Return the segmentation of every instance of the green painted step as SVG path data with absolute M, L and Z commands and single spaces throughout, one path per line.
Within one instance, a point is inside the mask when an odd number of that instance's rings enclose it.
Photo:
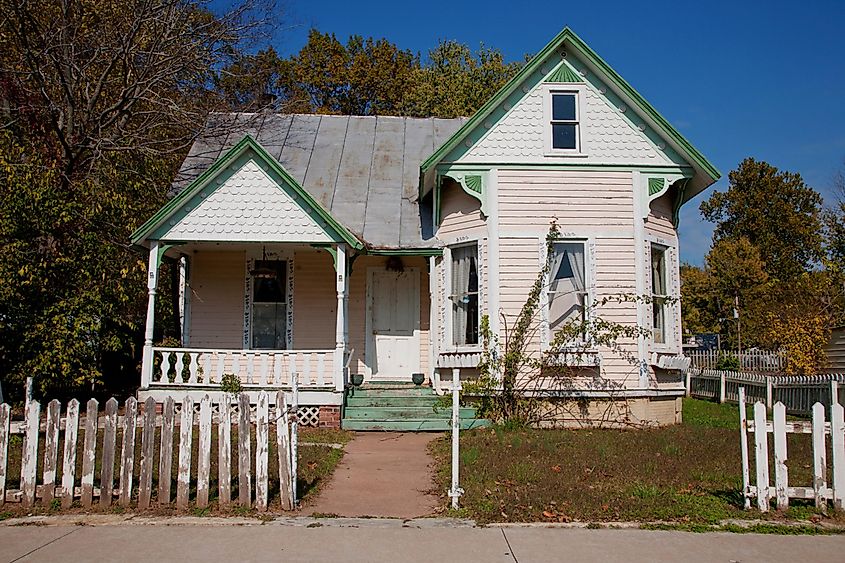
M 378 421 L 352 420 L 344 419 L 342 422 L 342 428 L 346 430 L 369 431 L 446 431 L 451 429 L 451 421 L 447 419 L 401 420 L 386 420 Z M 462 430 L 477 428 L 487 427 L 491 425 L 490 421 L 486 419 L 461 419 L 460 426 Z
M 346 403 L 347 407 L 399 407 L 406 406 L 410 407 L 421 406 L 425 406 L 431 408 L 440 402 L 438 397 L 432 395 L 431 397 L 371 397 L 349 396 Z
M 416 387 L 416 386 L 396 388 L 378 387 L 372 387 L 365 386 L 358 388 L 354 388 L 347 394 L 351 397 L 391 397 L 395 396 L 400 397 L 425 397 L 436 396 L 430 387 Z
M 346 407 L 344 415 L 344 419 L 353 420 L 369 420 L 374 421 L 387 420 L 426 419 L 451 419 L 452 413 L 452 409 L 439 409 L 436 413 L 432 408 L 427 406 L 419 407 L 403 407 Z M 460 417 L 470 419 L 474 418 L 476 413 L 474 408 L 460 408 Z

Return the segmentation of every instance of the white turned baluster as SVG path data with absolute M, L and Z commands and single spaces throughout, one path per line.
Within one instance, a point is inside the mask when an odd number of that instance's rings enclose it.
M 247 383 L 253 384 L 256 382 L 254 378 L 254 365 L 256 356 L 253 354 L 245 354 L 246 371 Z
M 199 364 L 199 356 L 197 352 L 193 352 L 189 354 L 189 381 L 192 385 L 197 383 L 197 375 Z
M 268 377 L 268 372 L 269 368 L 268 361 L 269 359 L 267 354 L 260 354 L 260 367 L 259 384 L 263 387 L 267 387 Z
M 184 383 L 185 381 L 183 376 L 184 362 L 182 353 L 175 353 L 176 358 L 175 367 L 175 382 L 180 383 Z
M 162 352 L 161 371 L 161 376 L 160 381 L 163 383 L 169 383 L 170 359 L 170 352 Z
M 232 361 L 231 359 L 232 365 L 232 372 L 240 379 L 241 383 L 245 383 L 244 379 L 241 377 L 240 370 L 240 354 L 232 354 Z
M 305 385 L 311 385 L 312 365 L 312 353 L 304 354 L 304 363 L 302 372 L 305 377 L 296 381 Z
M 273 380 L 273 385 L 276 387 L 282 387 L 282 363 L 286 355 L 280 354 L 273 354 L 273 371 L 274 375 Z
M 211 384 L 212 358 L 212 354 L 206 352 L 202 354 L 203 366 L 203 384 Z
M 325 354 L 319 353 L 317 356 L 317 365 L 316 384 L 321 386 L 325 384 L 325 376 L 324 378 L 325 370 Z
M 225 354 L 216 351 L 217 364 L 216 377 L 215 383 L 222 383 L 222 377 L 225 372 Z

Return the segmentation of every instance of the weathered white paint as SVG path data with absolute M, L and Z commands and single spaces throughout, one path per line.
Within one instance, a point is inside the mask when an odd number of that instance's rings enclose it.
M 60 414 L 61 404 L 56 398 L 48 403 L 45 433 L 45 442 L 43 466 L 43 497 L 45 504 L 49 504 L 55 493 L 58 453 Z
M 106 402 L 105 411 L 105 422 L 103 444 L 103 456 L 101 466 L 101 470 L 100 487 L 101 491 L 99 505 L 107 507 L 111 505 L 112 501 L 114 482 L 115 454 L 117 430 L 117 419 L 118 403 L 116 399 L 111 398 Z
M 415 268 L 405 268 L 402 272 L 374 269 L 368 269 L 368 305 L 366 362 L 369 369 L 367 374 L 369 378 L 394 380 L 409 380 L 412 373 L 420 372 L 420 279 L 419 270 Z
M 837 401 L 833 401 L 831 408 L 831 441 L 833 472 L 833 487 L 832 496 L 835 509 L 842 510 L 845 503 L 845 409 Z
M 826 472 L 825 422 L 825 412 L 824 407 L 821 403 L 817 403 L 813 406 L 812 413 L 813 429 L 812 434 L 814 478 L 813 487 L 816 507 L 821 508 L 825 507 L 824 494 L 827 487 Z
M 120 479 L 120 490 L 119 501 L 122 506 L 128 507 L 132 497 L 132 493 L 134 470 L 134 461 L 137 408 L 137 402 L 134 397 L 130 397 L 125 403 L 125 410 L 122 441 Z
M 199 435 L 197 473 L 197 495 L 196 502 L 198 507 L 203 508 L 208 506 L 209 494 L 209 485 L 211 461 L 212 408 L 211 400 L 207 394 L 200 402 L 199 423 Z
M 97 400 L 92 398 L 86 403 L 85 435 L 83 443 L 81 485 L 81 503 L 84 508 L 92 506 L 95 465 L 97 448 L 98 418 L 98 408 L 99 404 Z
M 219 415 L 218 434 L 218 505 L 221 507 L 228 507 L 231 501 L 231 395 L 226 394 L 218 404 Z
M 250 160 L 215 189 L 209 186 L 207 197 L 178 221 L 172 220 L 172 225 L 161 239 L 169 240 L 214 241 L 226 242 L 239 241 L 264 242 L 332 242 L 323 228 L 302 208 L 301 198 L 297 201 L 283 188 L 278 185 L 255 161 Z
M 77 444 L 79 421 L 79 401 L 73 398 L 68 404 L 65 421 L 64 446 L 64 450 L 62 474 L 62 508 L 68 508 L 71 506 L 73 501 L 77 451 Z M 127 411 L 127 419 L 129 414 Z
M 347 313 L 348 286 L 347 246 L 339 243 L 336 247 L 335 273 L 337 298 L 336 313 L 336 327 L 335 350 L 333 362 L 333 376 L 334 384 L 336 392 L 342 392 L 346 382 L 345 372 L 347 344 L 349 339 Z
M 152 478 L 154 461 L 156 405 L 154 400 L 150 396 L 144 403 L 144 411 L 142 417 L 143 431 L 141 449 L 141 456 L 139 482 L 139 492 L 138 509 L 147 509 L 150 505 L 152 490 Z
M 175 421 L 175 402 L 172 397 L 166 397 L 163 402 L 161 436 L 160 443 L 159 479 L 158 484 L 158 504 L 169 504 L 171 499 L 172 462 L 173 448 L 173 436 Z
M 194 414 L 193 401 L 190 397 L 186 397 L 181 403 L 179 454 L 178 459 L 176 504 L 178 509 L 184 510 L 188 506 L 190 487 L 190 477 L 192 450 L 193 424 Z
M 24 506 L 32 506 L 35 501 L 38 444 L 40 413 L 41 409 L 39 401 L 31 400 L 25 411 L 25 418 L 26 428 L 23 446 L 20 478 L 22 494 L 22 502 Z
M 749 457 L 748 448 L 746 398 L 744 386 L 738 389 L 739 398 L 740 440 L 741 453 L 742 475 L 744 508 L 749 510 L 750 506 L 749 488 L 750 484 Z
M 239 505 L 247 507 L 251 506 L 251 447 L 250 436 L 251 430 L 249 400 L 246 395 L 240 394 L 238 402 L 238 477 Z
M 256 474 L 255 483 L 256 488 L 255 499 L 256 508 L 260 511 L 265 511 L 268 505 L 269 473 L 269 398 L 266 392 L 260 393 L 258 402 L 256 408 L 256 449 L 255 470 Z
M 787 510 L 789 502 L 788 490 L 787 445 L 785 424 L 786 426 L 786 408 L 782 403 L 778 403 L 773 410 L 774 439 L 775 477 L 776 500 L 778 510 Z
M 766 409 L 764 404 L 757 402 L 754 406 L 755 438 L 755 456 L 756 476 L 757 502 L 759 510 L 765 512 L 769 510 L 769 474 L 768 451 L 768 442 L 766 428 Z
M 293 490 L 294 480 L 291 470 L 291 447 L 289 431 L 289 420 L 286 397 L 284 392 L 278 390 L 277 394 L 275 414 L 276 428 L 277 452 L 281 502 L 283 510 L 291 510 L 295 507 Z

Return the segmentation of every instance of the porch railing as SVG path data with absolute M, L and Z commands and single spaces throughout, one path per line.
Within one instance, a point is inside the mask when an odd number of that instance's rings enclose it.
M 185 348 L 153 347 L 152 373 L 142 382 L 142 388 L 166 387 L 219 388 L 224 374 L 236 374 L 244 388 L 276 388 L 291 387 L 292 377 L 296 376 L 299 387 L 326 388 L 335 387 L 333 366 L 335 350 L 228 350 Z

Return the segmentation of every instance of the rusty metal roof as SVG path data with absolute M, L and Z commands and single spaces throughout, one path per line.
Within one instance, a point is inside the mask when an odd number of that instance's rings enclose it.
M 430 209 L 420 206 L 418 199 L 420 164 L 466 122 L 465 118 L 449 119 L 382 116 L 351 116 L 255 113 L 210 114 L 203 132 L 193 144 L 173 184 L 173 193 L 178 193 L 246 134 L 250 134 L 338 221 L 373 247 L 388 249 L 419 248 L 439 246 L 431 231 Z

